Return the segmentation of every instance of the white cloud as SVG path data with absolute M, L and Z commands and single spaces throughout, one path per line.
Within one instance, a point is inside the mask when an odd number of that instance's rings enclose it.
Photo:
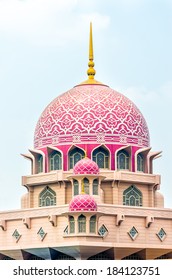
M 10 36 L 10 38 L 22 38 L 32 44 L 41 45 L 63 45 L 67 41 L 71 41 L 71 39 L 82 39 L 83 34 L 86 29 L 86 27 L 88 31 L 88 22 L 92 20 L 95 24 L 95 29 L 99 29 L 106 28 L 109 23 L 109 18 L 108 16 L 97 13 L 84 14 L 80 13 L 75 13 L 75 8 L 78 7 L 78 0 L 9 0 L 0 0 L 0 31 L 4 32 L 5 36 Z
M 166 103 L 166 106 L 171 106 L 172 104 L 172 81 L 169 81 L 157 89 L 149 90 L 145 88 L 130 87 L 126 89 L 122 89 L 122 91 L 119 87 L 119 91 L 123 93 L 134 102 L 135 102 L 139 105 L 147 106 L 148 104 L 151 106 L 156 103 L 157 104 L 161 105 L 163 104 L 162 102 L 163 100 L 165 105 Z

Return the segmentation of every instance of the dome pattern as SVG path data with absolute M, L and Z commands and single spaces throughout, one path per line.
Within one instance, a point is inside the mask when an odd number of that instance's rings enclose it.
M 86 157 L 87 158 L 85 158 L 81 160 L 76 163 L 73 169 L 73 174 L 77 175 L 80 174 L 99 174 L 99 168 L 97 164 L 97 163 Z
M 89 195 L 85 194 L 81 194 L 76 196 L 71 200 L 71 201 L 69 205 L 69 211 L 97 211 L 97 204 L 94 199 L 94 198 Z
M 48 145 L 69 144 L 82 142 L 115 143 L 120 143 L 140 146 L 142 147 L 149 146 L 149 131 L 145 119 L 137 107 L 127 97 L 104 85 L 80 85 L 75 87 L 53 100 L 45 109 L 39 119 L 35 130 L 34 141 L 34 148 L 40 148 Z

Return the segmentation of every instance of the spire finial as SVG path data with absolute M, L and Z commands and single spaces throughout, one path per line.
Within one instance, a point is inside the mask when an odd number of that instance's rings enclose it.
M 90 84 L 101 85 L 105 85 L 100 82 L 94 79 L 94 75 L 95 77 L 96 72 L 94 68 L 94 61 L 93 46 L 92 29 L 92 22 L 90 22 L 90 27 L 89 44 L 89 58 L 88 67 L 89 67 L 87 71 L 88 79 L 85 81 L 79 84 L 82 85 Z
M 87 74 L 90 80 L 91 79 L 93 80 L 96 73 L 95 68 L 94 70 L 94 65 L 93 58 L 94 60 L 93 49 L 93 45 L 92 30 L 92 22 L 90 22 L 90 30 L 89 45 L 89 58 L 88 67 L 89 67 L 87 71 Z
M 92 30 L 92 22 L 90 22 L 90 33 L 89 37 L 90 35 L 89 40 L 89 60 L 93 60 L 94 59 L 93 50 L 93 45 Z

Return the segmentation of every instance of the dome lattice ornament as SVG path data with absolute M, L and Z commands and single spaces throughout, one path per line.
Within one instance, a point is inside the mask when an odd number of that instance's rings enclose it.
M 97 211 L 97 204 L 92 196 L 85 194 L 81 194 L 76 196 L 71 200 L 71 201 L 69 205 L 69 211 Z

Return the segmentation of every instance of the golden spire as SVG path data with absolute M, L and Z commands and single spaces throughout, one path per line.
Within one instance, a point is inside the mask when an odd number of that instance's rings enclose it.
M 92 24 L 90 21 L 90 26 L 89 43 L 89 58 L 88 67 L 89 67 L 87 71 L 88 79 L 85 81 L 81 83 L 81 85 L 84 84 L 102 84 L 102 83 L 95 80 L 94 77 L 96 73 L 95 69 L 94 68 L 94 63 L 93 59 L 94 61 L 93 47 L 93 43 L 92 28 Z
M 85 151 L 85 158 L 87 158 L 87 144 L 85 147 L 84 153 Z
M 85 194 L 84 187 L 84 182 L 82 178 L 81 185 L 81 194 Z
M 88 64 L 89 68 L 88 68 L 87 72 L 89 79 L 94 79 L 94 77 L 96 73 L 95 69 L 92 67 L 94 67 L 94 63 L 93 58 L 94 60 L 93 50 L 93 46 L 92 31 L 92 23 L 90 23 L 90 30 L 89 45 L 89 60 Z

